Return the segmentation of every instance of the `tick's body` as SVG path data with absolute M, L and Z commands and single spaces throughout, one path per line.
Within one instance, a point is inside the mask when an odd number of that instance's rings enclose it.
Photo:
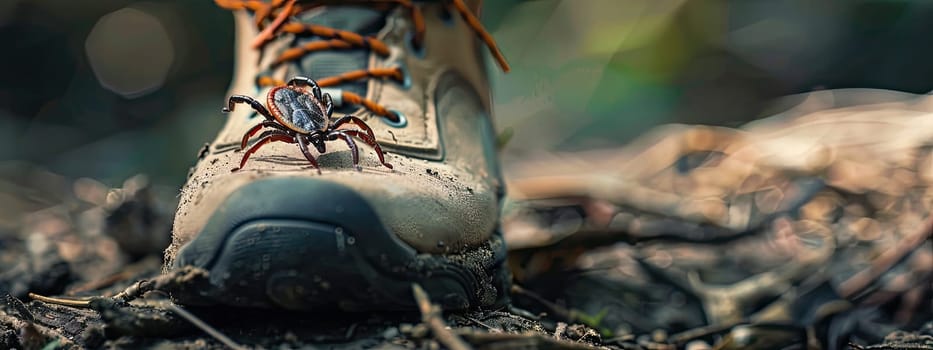
M 320 172 L 319 165 L 308 149 L 308 144 L 314 145 L 315 149 L 322 154 L 326 151 L 325 141 L 344 140 L 352 152 L 353 162 L 357 169 L 361 169 L 358 164 L 359 156 L 354 137 L 358 138 L 374 148 L 381 163 L 391 169 L 391 165 L 385 162 L 381 147 L 376 143 L 374 134 L 368 125 L 360 119 L 351 115 L 344 116 L 332 122 L 333 103 L 330 94 L 323 94 L 315 81 L 304 77 L 296 77 L 289 81 L 287 85 L 275 87 L 268 92 L 267 101 L 268 110 L 258 101 L 249 96 L 241 95 L 231 96 L 224 112 L 232 111 L 237 103 L 247 103 L 260 114 L 264 116 L 266 120 L 250 129 L 243 137 L 240 150 L 246 148 L 249 138 L 264 128 L 274 129 L 264 131 L 254 145 L 246 151 L 237 170 L 243 167 L 251 154 L 267 143 L 277 141 L 297 144 L 308 161 Z M 346 124 L 355 124 L 360 129 L 337 129 Z M 299 84 L 311 87 L 310 92 L 299 86 Z
M 330 119 L 328 109 L 317 99 L 296 87 L 286 86 L 274 87 L 269 93 L 266 106 L 269 106 L 271 114 L 280 123 L 291 129 L 301 133 L 309 134 L 314 131 L 326 129 L 329 125 Z M 324 98 L 329 100 L 329 94 Z

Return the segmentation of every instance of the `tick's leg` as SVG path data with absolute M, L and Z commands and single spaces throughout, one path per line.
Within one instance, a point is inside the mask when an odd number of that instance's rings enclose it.
M 359 161 L 359 153 L 358 148 L 355 142 L 350 135 L 344 133 L 340 131 L 332 131 L 327 134 L 327 140 L 334 140 L 337 138 L 343 139 L 351 150 L 352 158 L 354 167 L 359 171 L 363 169 L 358 165 Z
M 246 151 L 241 160 L 239 168 L 232 169 L 236 171 L 243 168 L 250 156 L 258 150 L 262 146 L 270 142 L 277 141 L 289 143 L 293 143 L 297 142 L 294 136 L 285 133 L 277 130 L 269 130 L 260 134 L 260 140 L 254 145 Z
M 334 107 L 334 103 L 333 102 L 332 97 L 329 93 L 325 93 L 323 97 L 323 101 L 325 108 L 326 115 L 329 119 L 331 115 L 332 115 Z
M 374 148 L 379 159 L 381 164 L 390 169 L 393 169 L 393 166 L 385 161 L 383 152 L 381 148 L 375 140 L 367 134 L 359 130 L 334 130 L 338 133 L 342 133 L 347 135 L 356 137 L 362 140 L 367 144 Z
M 235 109 L 235 105 L 239 103 L 244 103 L 248 104 L 255 110 L 262 115 L 269 121 L 273 121 L 275 120 L 262 103 L 255 99 L 249 96 L 243 95 L 232 95 L 228 100 L 228 106 L 222 109 L 222 113 L 227 113 L 231 112 Z
M 256 125 L 247 131 L 242 138 L 240 150 L 246 148 L 248 141 L 252 136 L 260 130 L 265 127 L 269 127 L 277 129 L 287 133 L 288 129 L 281 125 L 271 121 L 264 121 L 261 123 Z
M 331 128 L 336 129 L 341 126 L 345 124 L 352 124 L 358 126 L 361 130 L 365 131 L 368 136 L 375 142 L 375 135 L 371 129 L 364 121 L 357 117 L 352 115 L 347 115 L 342 117 L 335 121 Z
M 318 152 L 322 154 L 326 152 L 326 148 L 324 134 L 320 131 L 315 131 L 310 134 L 304 136 L 306 137 L 310 144 L 314 145 Z
M 310 152 L 307 146 L 309 140 L 303 135 L 297 135 L 297 141 L 298 145 L 301 151 L 306 158 L 315 168 L 320 175 L 321 173 L 320 168 L 314 156 Z
M 321 101 L 322 97 L 321 89 L 317 83 L 317 82 L 307 77 L 299 76 L 293 78 L 287 82 L 287 86 L 296 86 L 303 85 L 311 87 L 312 92 L 315 98 Z

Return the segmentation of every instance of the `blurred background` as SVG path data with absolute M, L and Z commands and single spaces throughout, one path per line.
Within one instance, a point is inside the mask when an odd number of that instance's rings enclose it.
M 540 1 L 486 0 L 482 18 L 514 68 L 507 76 L 490 63 L 498 128 L 514 133 L 504 152 L 506 159 L 537 151 L 601 148 L 621 145 L 655 125 L 676 122 L 735 126 L 776 112 L 772 102 L 776 97 L 815 90 L 854 87 L 880 88 L 923 94 L 933 89 L 933 0 L 544 0 Z M 155 184 L 180 187 L 201 146 L 212 139 L 224 121 L 220 111 L 232 70 L 232 17 L 210 1 L 48 0 L 0 0 L 0 39 L 4 43 L 0 63 L 5 69 L 0 78 L 0 160 L 10 164 L 36 164 L 71 178 L 92 177 L 112 186 L 137 173 L 147 173 Z

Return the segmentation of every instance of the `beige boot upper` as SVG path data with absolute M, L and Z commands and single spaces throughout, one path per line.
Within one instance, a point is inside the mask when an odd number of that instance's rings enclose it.
M 324 179 L 354 189 L 364 197 L 378 214 L 384 226 L 418 251 L 431 253 L 459 251 L 486 241 L 495 229 L 498 218 L 498 200 L 502 191 L 494 148 L 494 136 L 489 115 L 490 98 L 480 49 L 475 32 L 455 15 L 447 25 L 438 15 L 441 4 L 424 5 L 426 32 L 423 56 L 413 54 L 405 41 L 412 25 L 409 14 L 401 8 L 391 11 L 378 38 L 389 45 L 392 53 L 387 57 L 369 54 L 370 68 L 403 66 L 411 79 L 409 88 L 390 79 L 369 79 L 366 97 L 403 114 L 408 123 L 403 127 L 394 127 L 364 108 L 351 114 L 361 117 L 373 130 L 394 170 L 381 166 L 373 149 L 359 141 L 361 173 L 352 167 L 349 149 L 341 142 L 327 142 L 328 151 L 320 155 L 312 150 L 321 166 L 322 174 L 318 174 L 294 144 L 268 143 L 251 157 L 243 169 L 233 172 L 245 152 L 238 151 L 241 139 L 248 129 L 261 121 L 248 106 L 240 106 L 228 116 L 228 123 L 202 155 L 183 189 L 174 227 L 174 240 L 167 253 L 170 261 L 176 250 L 194 237 L 224 200 L 243 185 L 267 177 L 302 177 Z M 264 102 L 269 89 L 256 86 L 256 74 L 269 68 L 279 50 L 286 48 L 293 36 L 284 35 L 259 50 L 252 49 L 250 43 L 260 33 L 246 11 L 236 11 L 237 67 L 230 94 L 245 94 Z M 274 79 L 283 80 L 303 74 L 287 63 L 274 70 Z M 218 114 L 225 101 L 218 101 Z M 333 119 L 343 116 L 335 111 Z

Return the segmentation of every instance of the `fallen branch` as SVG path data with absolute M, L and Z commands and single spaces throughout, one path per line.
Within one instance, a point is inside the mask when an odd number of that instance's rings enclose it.
M 419 284 L 413 282 L 412 287 L 413 293 L 422 316 L 422 320 L 430 329 L 438 341 L 443 345 L 452 350 L 469 350 L 473 348 L 450 330 L 444 321 L 441 317 L 441 310 L 437 305 L 432 304 L 427 294 Z

